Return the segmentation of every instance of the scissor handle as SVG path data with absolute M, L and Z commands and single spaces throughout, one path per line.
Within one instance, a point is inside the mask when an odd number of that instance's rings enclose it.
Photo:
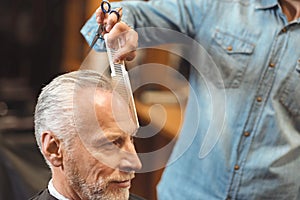
M 103 0 L 101 3 L 101 9 L 104 14 L 109 13 L 111 10 L 111 5 L 108 0 Z

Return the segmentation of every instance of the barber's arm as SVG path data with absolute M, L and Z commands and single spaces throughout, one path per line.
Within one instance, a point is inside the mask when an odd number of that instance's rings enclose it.
M 119 23 L 118 17 L 115 13 L 107 14 L 103 13 L 99 6 L 94 15 L 90 18 L 84 26 L 81 31 L 85 37 L 89 44 L 91 44 L 99 24 L 106 24 L 105 31 L 109 33 L 107 38 L 113 39 L 121 33 L 130 31 L 132 28 L 136 29 L 144 27 L 153 27 L 171 29 L 192 36 L 195 29 L 194 24 L 194 18 L 199 19 L 199 10 L 195 7 L 196 3 L 194 1 L 176 0 L 178 1 L 170 0 L 153 0 L 148 2 L 140 1 L 112 2 L 112 8 L 121 8 L 123 9 L 119 12 L 121 21 Z M 133 36 L 127 37 L 126 45 L 122 45 L 127 49 L 122 50 L 123 54 L 120 58 L 130 60 L 135 57 L 134 47 L 137 47 L 137 35 Z M 105 50 L 104 43 L 100 40 L 95 44 L 94 49 L 98 51 Z M 152 40 L 160 37 L 158 35 L 147 33 L 146 37 Z M 197 5 L 199 6 L 198 1 Z

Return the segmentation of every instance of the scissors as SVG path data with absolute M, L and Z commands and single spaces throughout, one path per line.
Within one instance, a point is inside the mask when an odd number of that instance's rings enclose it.
M 122 8 L 116 9 L 111 9 L 111 5 L 109 1 L 107 0 L 103 0 L 100 5 L 101 9 L 104 14 L 109 14 L 109 15 L 113 13 L 116 14 L 117 18 L 117 22 L 118 21 L 120 20 L 120 16 L 119 12 L 123 9 Z M 106 24 L 100 24 L 97 29 L 96 34 L 91 44 L 91 48 L 95 45 L 96 41 L 100 38 L 102 40 L 104 39 L 103 34 L 105 32 L 105 28 Z

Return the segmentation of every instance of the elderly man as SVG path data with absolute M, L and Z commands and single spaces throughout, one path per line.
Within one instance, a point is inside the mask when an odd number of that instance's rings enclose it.
M 31 199 L 54 199 L 63 200 L 70 199 L 74 200 L 83 199 L 119 200 L 132 199 L 141 199 L 138 197 L 130 194 L 129 190 L 135 171 L 141 168 L 141 164 L 136 152 L 132 139 L 138 127 L 134 124 L 127 105 L 122 98 L 113 92 L 111 82 L 96 72 L 88 70 L 81 70 L 62 75 L 56 78 L 42 90 L 37 102 L 35 114 L 35 134 L 38 145 L 47 163 L 51 169 L 52 175 L 52 179 L 49 181 L 48 188 L 41 192 Z

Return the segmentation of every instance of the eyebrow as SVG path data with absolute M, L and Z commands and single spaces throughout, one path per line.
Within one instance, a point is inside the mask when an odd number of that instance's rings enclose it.
M 102 144 L 106 142 L 114 141 L 115 139 L 122 138 L 126 138 L 127 136 L 131 137 L 134 135 L 130 134 L 127 134 L 123 132 L 113 132 L 109 131 L 108 133 L 102 134 L 101 135 L 101 136 L 95 138 L 93 142 L 95 142 L 97 144 Z
M 139 128 L 137 127 L 136 126 L 133 130 L 133 127 L 131 131 L 130 129 L 130 133 L 125 132 L 122 130 L 121 129 L 112 127 L 113 128 L 105 128 L 103 132 L 107 132 L 109 134 L 120 134 L 124 135 L 123 134 L 127 136 L 127 135 L 135 137 L 133 136 L 136 136 Z M 115 130 L 117 129 L 117 131 Z M 104 135 L 106 135 L 105 133 Z

